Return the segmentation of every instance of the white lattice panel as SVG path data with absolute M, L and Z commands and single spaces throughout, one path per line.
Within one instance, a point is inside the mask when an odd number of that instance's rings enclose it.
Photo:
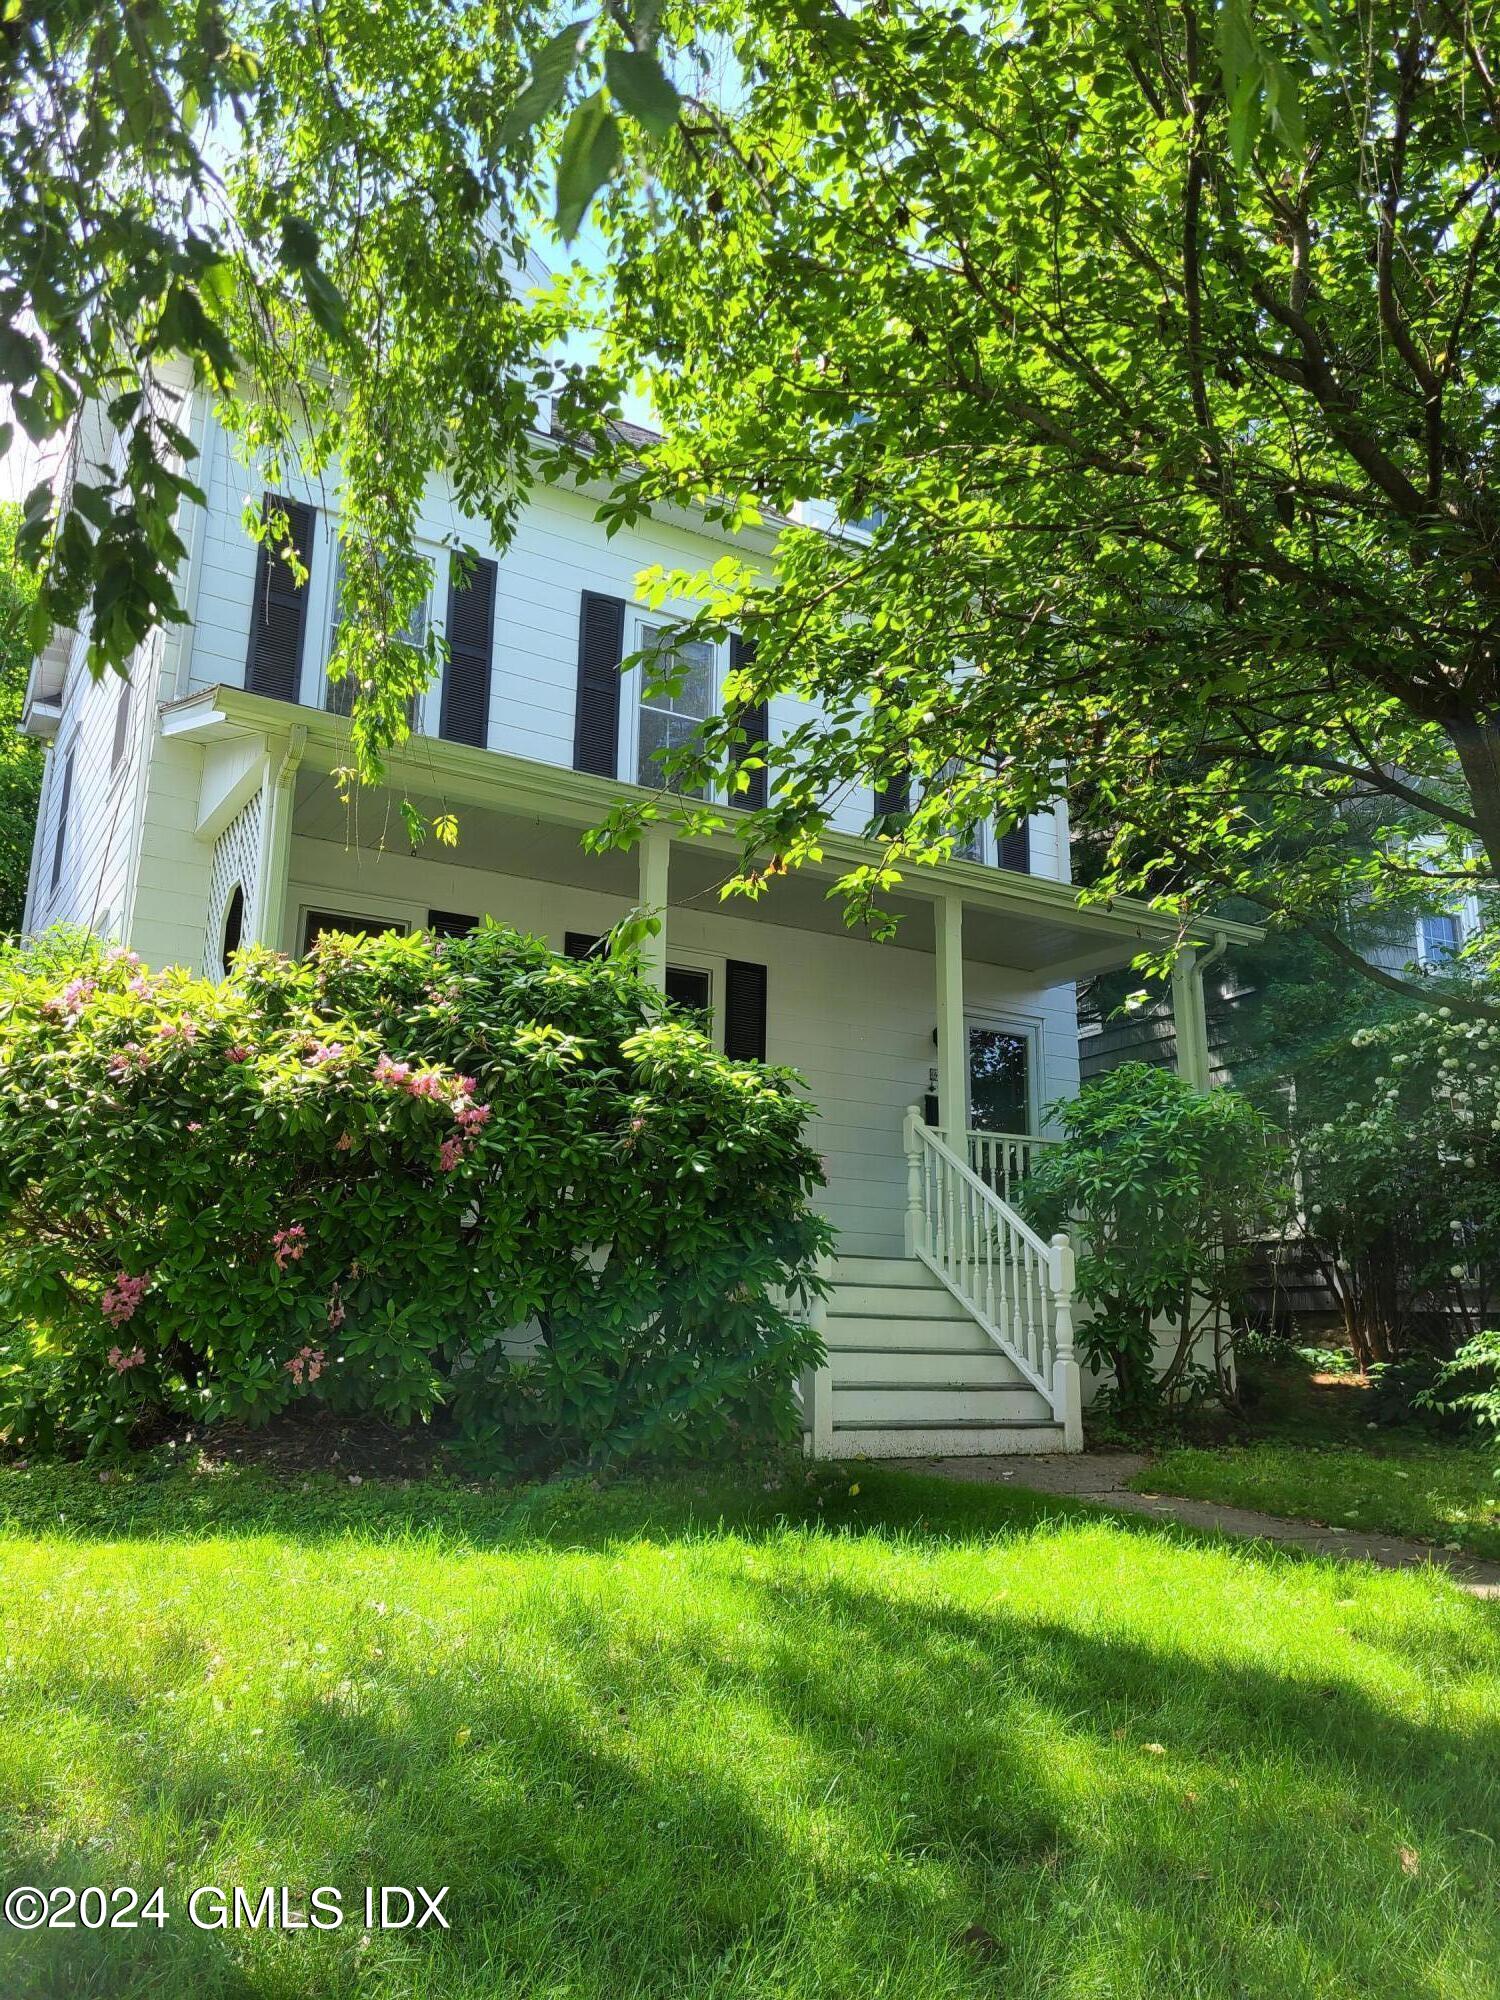
M 235 886 L 242 888 L 244 902 L 242 943 L 254 938 L 264 794 L 258 791 L 216 840 L 214 848 L 206 926 L 205 970 L 212 978 L 222 978 L 226 971 L 222 956 L 225 920 Z

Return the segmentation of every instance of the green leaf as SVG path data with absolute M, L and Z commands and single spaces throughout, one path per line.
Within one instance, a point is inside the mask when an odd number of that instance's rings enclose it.
M 558 166 L 555 223 L 565 242 L 573 240 L 596 193 L 608 178 L 621 156 L 619 124 L 606 107 L 601 93 L 597 91 L 575 108 L 565 132 Z
M 569 78 L 580 52 L 581 36 L 590 23 L 582 18 L 569 24 L 548 40 L 533 62 L 530 78 L 501 126 L 499 137 L 502 146 L 513 145 L 560 104 Z
M 655 137 L 664 139 L 676 123 L 681 107 L 681 96 L 663 71 L 656 55 L 615 48 L 606 54 L 606 77 L 610 90 L 623 109 L 640 122 Z

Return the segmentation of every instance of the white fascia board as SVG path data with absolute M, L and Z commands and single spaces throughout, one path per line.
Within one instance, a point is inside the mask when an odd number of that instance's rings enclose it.
M 504 752 L 425 737 L 398 747 L 386 759 L 387 783 L 418 796 L 439 790 L 454 802 L 532 813 L 540 820 L 583 827 L 600 823 L 612 805 L 623 802 L 660 803 L 660 793 Z M 1175 917 L 1128 898 L 1091 903 L 1071 884 L 1001 871 L 973 862 L 952 860 L 904 871 L 900 893 L 933 899 L 958 891 L 967 907 L 1060 922 L 1098 938 L 1102 956 L 1116 949 L 1123 965 L 1142 947 L 1170 945 L 1182 939 L 1195 944 L 1254 944 L 1263 934 L 1257 927 L 1209 918 L 1182 927 Z M 163 735 L 206 742 L 249 733 L 279 739 L 299 725 L 305 729 L 307 766 L 332 771 L 348 766 L 348 724 L 336 715 L 221 686 L 162 706 Z M 824 865 L 819 873 L 833 877 L 884 858 L 884 848 L 855 836 L 830 831 L 823 836 Z M 729 828 L 694 842 L 729 854 L 739 852 L 738 837 Z

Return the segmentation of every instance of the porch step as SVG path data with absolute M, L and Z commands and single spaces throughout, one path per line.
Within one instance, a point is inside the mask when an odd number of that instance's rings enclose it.
M 826 1322 L 825 1338 L 828 1346 L 889 1348 L 893 1350 L 967 1352 L 977 1355 L 1000 1352 L 993 1341 L 960 1307 L 958 1316 L 900 1317 L 866 1313 L 842 1313 L 834 1310 L 832 1300 Z
M 1023 1382 L 994 1385 L 976 1385 L 957 1380 L 939 1383 L 868 1382 L 840 1387 L 834 1382 L 834 1429 L 870 1424 L 899 1428 L 1026 1422 L 1050 1423 L 1051 1409 L 1032 1386 Z
M 966 1344 L 903 1345 L 865 1340 L 850 1345 L 834 1337 L 831 1329 L 826 1343 L 834 1386 L 863 1387 L 877 1381 L 888 1386 L 949 1385 L 958 1383 L 979 1387 L 1022 1387 L 1026 1380 L 1013 1361 L 982 1334 L 983 1347 Z
M 830 1455 L 841 1460 L 1005 1455 L 1063 1451 L 1063 1430 L 1058 1424 L 1039 1424 L 1022 1418 L 1014 1421 L 931 1424 L 923 1422 L 873 1422 L 834 1426 Z
M 1062 1450 L 1064 1436 L 1047 1400 L 934 1272 L 918 1258 L 847 1257 L 835 1261 L 823 1321 L 829 1363 L 833 1456 L 891 1458 Z
M 861 1317 L 973 1322 L 958 1298 L 934 1279 L 930 1289 L 913 1286 L 887 1286 L 835 1281 L 828 1298 L 827 1311 L 830 1317 Z
M 932 1270 L 916 1258 L 884 1258 L 869 1256 L 842 1255 L 834 1259 L 831 1274 L 836 1283 L 858 1283 L 872 1286 L 944 1290 Z

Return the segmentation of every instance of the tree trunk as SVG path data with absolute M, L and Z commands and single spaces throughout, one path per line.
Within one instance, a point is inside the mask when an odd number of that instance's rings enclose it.
M 1445 725 L 1469 792 L 1471 807 L 1492 880 L 1500 881 L 1500 727 L 1490 721 L 1466 717 L 1451 719 Z

